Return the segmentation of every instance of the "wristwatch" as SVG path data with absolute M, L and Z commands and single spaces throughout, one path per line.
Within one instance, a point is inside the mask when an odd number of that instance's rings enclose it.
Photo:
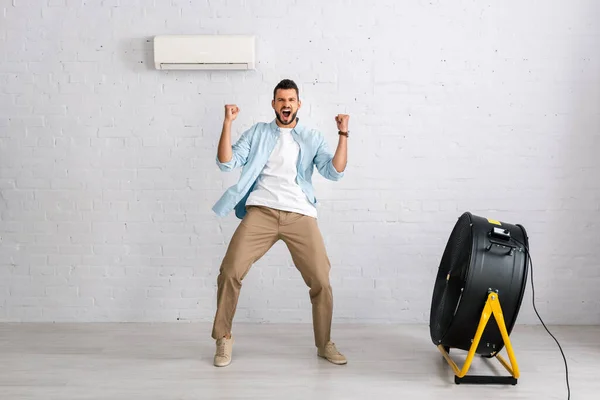
M 344 135 L 342 136 L 348 137 L 349 135 L 349 131 L 347 132 L 338 131 L 339 136 L 340 135 Z

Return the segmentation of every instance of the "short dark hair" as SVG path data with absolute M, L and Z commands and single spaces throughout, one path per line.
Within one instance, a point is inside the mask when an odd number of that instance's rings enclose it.
M 299 97 L 299 91 L 298 87 L 294 81 L 289 79 L 284 79 L 278 83 L 273 92 L 273 97 L 275 100 L 277 90 L 282 89 L 294 89 L 296 92 L 298 99 Z

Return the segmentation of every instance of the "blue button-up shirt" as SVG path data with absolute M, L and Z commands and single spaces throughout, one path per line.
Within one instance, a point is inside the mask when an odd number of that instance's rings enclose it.
M 241 220 L 246 213 L 246 200 L 253 189 L 277 142 L 281 130 L 274 120 L 269 123 L 257 123 L 243 133 L 239 139 L 232 147 L 232 157 L 230 161 L 223 163 L 216 158 L 217 164 L 222 171 L 231 171 L 238 167 L 242 167 L 240 178 L 236 184 L 228 188 L 211 209 L 219 216 L 224 216 L 234 209 L 237 217 Z M 297 164 L 297 182 L 309 200 L 313 204 L 317 203 L 312 183 L 312 176 L 315 165 L 321 175 L 330 180 L 337 181 L 343 177 L 345 171 L 339 172 L 335 169 L 332 163 L 333 156 L 322 133 L 316 130 L 303 126 L 298 119 L 296 126 L 292 129 L 291 134 L 299 145 L 300 151 Z

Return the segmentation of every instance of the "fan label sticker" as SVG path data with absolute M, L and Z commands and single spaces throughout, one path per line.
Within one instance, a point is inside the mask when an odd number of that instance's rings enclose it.
M 489 223 L 501 226 L 501 223 L 499 221 L 491 219 L 488 219 L 488 221 Z

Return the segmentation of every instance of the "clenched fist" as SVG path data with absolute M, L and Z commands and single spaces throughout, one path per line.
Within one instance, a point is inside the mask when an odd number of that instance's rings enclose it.
M 338 130 L 342 132 L 348 132 L 348 129 L 349 115 L 343 114 L 338 114 L 335 118 L 337 125 Z
M 226 122 L 230 122 L 234 121 L 239 113 L 239 109 L 240 108 L 235 105 L 225 105 L 225 120 Z

